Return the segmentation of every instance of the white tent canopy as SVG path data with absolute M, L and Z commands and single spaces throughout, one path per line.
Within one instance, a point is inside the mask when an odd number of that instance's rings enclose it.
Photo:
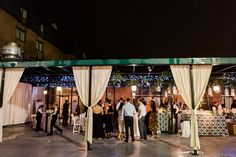
M 192 68 L 191 72 L 190 70 L 190 65 L 171 65 L 171 70 L 177 87 L 181 95 L 185 102 L 191 110 L 191 132 L 190 145 L 195 149 L 200 149 L 200 145 L 198 133 L 198 127 L 197 122 L 196 111 L 202 99 L 206 89 L 208 83 L 212 68 L 212 65 L 193 65 Z M 191 87 L 191 73 L 192 71 L 192 79 L 193 79 L 192 83 L 193 83 Z M 192 102 L 192 95 L 193 94 L 194 99 Z M 194 104 L 191 103 L 194 102 Z M 194 91 L 193 93 L 191 92 Z
M 92 107 L 97 104 L 102 97 L 106 89 L 109 79 L 112 70 L 112 66 L 95 66 L 90 70 L 92 70 L 91 81 L 91 104 L 89 104 L 89 82 L 90 78 L 89 73 L 89 67 L 73 67 L 73 72 L 77 89 L 78 92 L 81 99 L 81 100 L 86 107 L 88 107 L 87 118 L 87 124 L 85 137 L 85 141 L 87 141 L 92 144 L 92 130 L 93 130 L 92 126 L 93 122 L 93 118 Z

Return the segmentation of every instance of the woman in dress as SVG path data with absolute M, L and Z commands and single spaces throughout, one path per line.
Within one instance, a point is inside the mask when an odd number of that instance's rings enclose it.
M 150 104 L 147 104 L 146 101 L 142 100 L 142 103 L 145 105 L 146 109 L 146 114 L 145 118 L 146 130 L 147 135 L 151 135 L 151 132 L 149 128 L 149 121 L 151 110 Z
M 149 120 L 149 128 L 152 134 L 152 136 L 153 136 L 157 135 L 158 127 L 157 118 L 157 114 L 155 102 L 152 100 L 150 102 L 151 110 Z
M 124 102 L 123 99 L 121 99 L 117 106 L 118 116 L 118 126 L 119 132 L 118 139 L 123 140 L 124 140 L 124 134 L 125 130 L 124 121 L 124 116 L 123 118 L 121 111 L 122 113 L 122 107 L 124 106 Z
M 107 138 L 111 138 L 112 137 L 113 127 L 113 123 L 112 125 L 113 119 L 112 120 L 113 114 L 113 110 L 111 105 L 111 101 L 110 99 L 106 99 L 106 101 L 104 105 L 104 120 L 105 126 L 106 136 Z
M 103 127 L 103 123 L 102 118 L 103 112 L 102 105 L 102 101 L 100 100 L 93 108 L 93 137 L 96 138 L 104 138 L 105 136 L 104 130 Z

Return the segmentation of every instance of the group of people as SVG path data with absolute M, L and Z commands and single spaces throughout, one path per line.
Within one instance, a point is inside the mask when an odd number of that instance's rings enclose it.
M 60 128 L 56 122 L 57 122 L 59 113 L 59 109 L 58 104 L 53 104 L 55 105 L 50 106 L 48 110 L 47 111 L 48 115 L 49 113 L 51 117 L 50 130 L 48 134 L 48 136 L 53 135 L 53 127 L 55 127 L 62 135 L 63 130 Z M 37 133 L 39 131 L 43 131 L 43 129 L 41 127 L 41 123 L 43 115 L 45 111 L 45 108 L 42 102 L 43 101 L 37 101 L 35 107 L 36 105 L 37 110 L 36 111 L 36 118 L 37 122 L 36 129 Z M 69 105 L 68 100 L 65 100 L 65 104 L 64 102 L 62 111 L 63 121 L 63 126 L 67 126 L 68 125 L 69 111 Z M 79 114 L 79 108 L 75 99 L 72 104 L 72 109 L 73 114 Z
M 55 127 L 62 135 L 63 130 L 56 124 L 56 122 L 58 118 L 59 111 L 58 106 L 58 104 L 55 104 L 51 106 L 47 113 L 51 114 L 51 118 L 50 129 L 49 133 L 47 134 L 48 136 L 53 135 L 53 127 Z M 45 111 L 45 108 L 43 104 L 42 105 L 42 102 L 40 106 L 35 105 L 37 106 L 36 120 L 37 120 L 36 130 L 37 132 L 39 131 L 43 131 L 43 129 L 41 127 L 41 123 L 43 115 Z
M 105 103 L 103 104 L 101 99 L 93 108 L 93 131 L 93 137 L 96 138 L 110 138 L 112 137 L 113 127 L 113 115 L 114 111 L 111 104 L 111 100 L 110 99 L 106 99 Z
M 134 104 L 132 104 L 130 98 L 125 98 L 127 99 L 120 98 L 115 108 L 115 109 L 113 109 L 111 104 L 111 100 L 107 99 L 106 100 L 104 104 L 103 104 L 101 100 L 93 108 L 93 137 L 96 138 L 109 138 L 112 136 L 113 128 L 112 123 L 113 125 L 113 119 L 112 121 L 114 110 L 118 111 L 118 128 L 119 130 L 118 139 L 123 140 L 128 143 L 129 137 L 129 132 L 131 136 L 131 141 L 135 141 L 134 132 L 135 118 L 137 115 L 138 121 L 138 128 L 140 136 L 140 140 L 147 140 L 147 136 L 148 134 L 153 135 L 153 136 L 157 134 L 158 129 L 157 116 L 157 111 L 155 103 L 152 99 L 149 105 L 147 105 L 143 99 L 138 99 L 136 108 Z M 147 106 L 150 106 L 149 110 L 148 108 Z

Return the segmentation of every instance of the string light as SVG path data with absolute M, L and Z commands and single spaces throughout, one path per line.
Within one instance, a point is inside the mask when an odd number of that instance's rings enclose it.
M 147 87 L 152 87 L 160 85 L 161 87 L 166 83 L 174 83 L 173 78 L 172 76 L 168 76 L 157 74 L 152 74 L 148 75 L 144 74 L 134 74 L 136 75 L 131 74 L 127 74 L 123 75 L 119 74 L 112 74 L 110 77 L 108 85 L 110 87 L 126 87 L 131 86 L 132 81 L 133 82 L 137 82 L 136 85 L 138 87 L 142 87 L 140 86 Z M 21 82 L 32 84 L 35 86 L 40 86 L 54 88 L 58 86 L 65 87 L 75 87 L 74 77 L 73 75 L 53 76 L 25 76 L 23 75 L 20 81 Z M 161 84 L 157 83 L 157 81 L 161 82 Z

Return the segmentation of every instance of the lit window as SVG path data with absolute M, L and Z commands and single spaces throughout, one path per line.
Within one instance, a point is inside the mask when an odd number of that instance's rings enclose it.
M 16 38 L 19 39 L 20 39 L 20 30 L 16 28 Z
M 21 14 L 22 18 L 26 20 L 27 18 L 27 10 L 25 8 L 21 7 L 20 10 L 21 8 Z
M 44 31 L 44 25 L 42 23 L 40 26 L 40 32 L 43 33 Z
M 43 43 L 37 40 L 36 43 L 36 50 L 42 52 L 43 50 Z
M 16 28 L 16 39 L 17 39 L 23 42 L 25 41 L 25 37 L 26 35 L 25 31 L 22 30 L 18 28 Z
M 38 40 L 36 40 L 36 48 L 37 58 L 41 60 L 43 60 L 44 55 L 43 50 L 43 42 L 42 42 Z

